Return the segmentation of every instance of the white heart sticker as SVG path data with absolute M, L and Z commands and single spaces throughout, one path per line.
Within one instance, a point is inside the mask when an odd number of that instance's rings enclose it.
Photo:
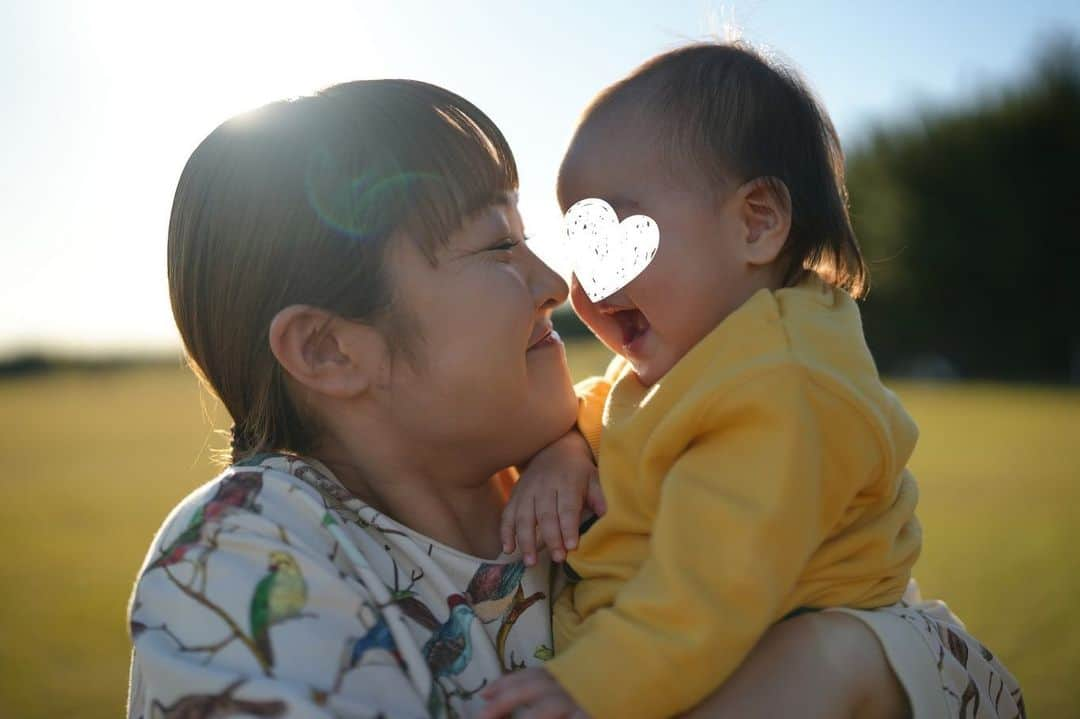
M 564 219 L 564 233 L 574 262 L 573 271 L 590 301 L 598 302 L 623 288 L 648 266 L 658 250 L 659 228 L 653 219 L 645 215 L 633 215 L 620 222 L 614 209 L 602 199 L 588 198 L 575 203 L 567 212 Z

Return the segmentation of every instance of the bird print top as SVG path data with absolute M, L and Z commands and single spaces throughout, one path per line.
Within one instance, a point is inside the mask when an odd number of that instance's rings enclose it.
M 136 583 L 128 611 L 133 649 L 128 704 L 128 718 L 245 716 L 272 717 L 469 717 L 481 710 L 480 690 L 504 673 L 540 664 L 551 657 L 550 596 L 559 577 L 546 557 L 529 569 L 516 554 L 485 561 L 437 543 L 382 515 L 350 494 L 320 462 L 274 453 L 235 465 L 182 501 L 157 533 Z

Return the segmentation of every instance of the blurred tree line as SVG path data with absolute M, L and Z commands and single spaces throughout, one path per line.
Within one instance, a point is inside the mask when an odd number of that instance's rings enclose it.
M 871 269 L 871 290 L 862 310 L 868 341 L 883 372 L 897 374 L 938 374 L 1001 379 L 1080 382 L 1080 181 L 1080 46 L 1068 35 L 1047 41 L 1027 75 L 1016 85 L 981 95 L 971 106 L 922 112 L 915 120 L 875 129 L 849 156 L 847 175 L 853 222 Z
M 867 338 L 882 371 L 888 374 L 1080 383 L 1080 93 L 1080 47 L 1070 35 L 1046 41 L 1027 75 L 1014 86 L 983 92 L 972 102 L 959 107 L 924 110 L 913 117 L 877 127 L 848 154 L 847 175 L 853 222 L 870 268 L 871 290 L 862 308 Z M 554 319 L 563 337 L 589 334 L 572 313 L 560 311 Z

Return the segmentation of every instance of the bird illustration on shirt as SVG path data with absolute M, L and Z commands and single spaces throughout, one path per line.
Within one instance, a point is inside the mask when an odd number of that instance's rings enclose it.
M 464 593 L 468 598 L 478 619 L 486 624 L 502 617 L 514 600 L 516 591 L 520 586 L 526 568 L 524 562 L 520 560 L 509 564 L 482 563 L 471 579 Z
M 220 481 L 213 496 L 205 503 L 197 508 L 183 531 L 162 551 L 160 556 L 146 568 L 145 573 L 157 568 L 172 566 L 185 560 L 190 551 L 199 546 L 202 540 L 204 527 L 208 522 L 220 519 L 229 510 L 233 508 L 258 509 L 253 501 L 262 487 L 262 474 L 258 472 L 240 472 L 229 475 Z
M 161 553 L 159 557 L 146 567 L 144 574 L 158 568 L 172 566 L 184 560 L 189 552 L 195 547 L 199 545 L 202 537 L 203 522 L 202 517 L 202 508 L 200 507 L 187 526 Z
M 347 637 L 345 641 L 336 679 L 333 686 L 333 692 L 338 692 L 347 673 L 361 664 L 370 651 L 380 650 L 390 653 L 401 668 L 408 671 L 391 632 L 385 616 L 372 605 L 365 603 L 361 608 L 358 618 L 367 629 L 363 635 Z
M 436 678 L 452 676 L 460 674 L 472 659 L 472 650 L 469 631 L 475 615 L 465 596 L 460 593 L 448 596 L 449 618 L 435 630 L 422 649 L 422 653 L 433 674 Z
M 151 708 L 151 716 L 163 719 L 184 719 L 234 716 L 239 715 L 263 717 L 278 717 L 286 714 L 289 708 L 285 702 L 280 700 L 269 700 L 265 701 L 245 700 L 235 697 L 234 692 L 248 680 L 244 678 L 234 681 L 217 694 L 196 694 L 181 696 L 173 704 L 166 706 L 154 698 Z
M 269 554 L 268 574 L 260 580 L 251 599 L 250 610 L 250 620 L 252 639 L 267 667 L 274 666 L 274 657 L 269 635 L 270 626 L 299 615 L 307 601 L 307 585 L 294 558 L 285 552 L 275 551 Z
M 357 666 L 369 651 L 380 649 L 390 653 L 401 663 L 401 658 L 385 617 L 380 616 L 377 621 L 364 635 L 350 639 L 347 648 L 346 666 L 351 669 Z
M 258 512 L 259 508 L 254 501 L 262 488 L 263 481 L 262 472 L 245 471 L 247 472 L 235 472 L 220 481 L 213 497 L 202 509 L 203 519 L 207 521 L 219 518 L 230 509 L 235 508 Z

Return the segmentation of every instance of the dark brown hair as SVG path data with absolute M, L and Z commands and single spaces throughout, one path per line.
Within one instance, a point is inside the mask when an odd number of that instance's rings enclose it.
M 715 188 L 761 178 L 777 191 L 782 183 L 791 198 L 792 225 L 783 256 L 787 266 L 784 284 L 796 284 L 808 271 L 815 271 L 858 298 L 865 293 L 869 275 L 848 216 L 843 154 L 832 121 L 796 72 L 766 59 L 752 49 L 737 44 L 706 42 L 687 45 L 653 58 L 602 92 L 585 111 L 580 126 L 615 112 L 627 117 L 637 113 L 664 144 L 672 173 L 690 161 Z
M 233 462 L 263 450 L 311 451 L 318 429 L 287 394 L 282 369 L 269 349 L 268 330 L 274 315 L 291 304 L 313 305 L 341 317 L 369 323 L 400 339 L 401 315 L 395 310 L 383 258 L 391 239 L 407 234 L 434 263 L 434 250 L 472 214 L 518 186 L 516 162 L 502 134 L 488 117 L 465 99 L 437 86 L 410 80 L 374 80 L 340 84 L 306 97 L 273 103 L 222 123 L 195 149 L 182 172 L 174 199 L 168 235 L 168 276 L 172 308 L 191 366 L 233 417 Z

